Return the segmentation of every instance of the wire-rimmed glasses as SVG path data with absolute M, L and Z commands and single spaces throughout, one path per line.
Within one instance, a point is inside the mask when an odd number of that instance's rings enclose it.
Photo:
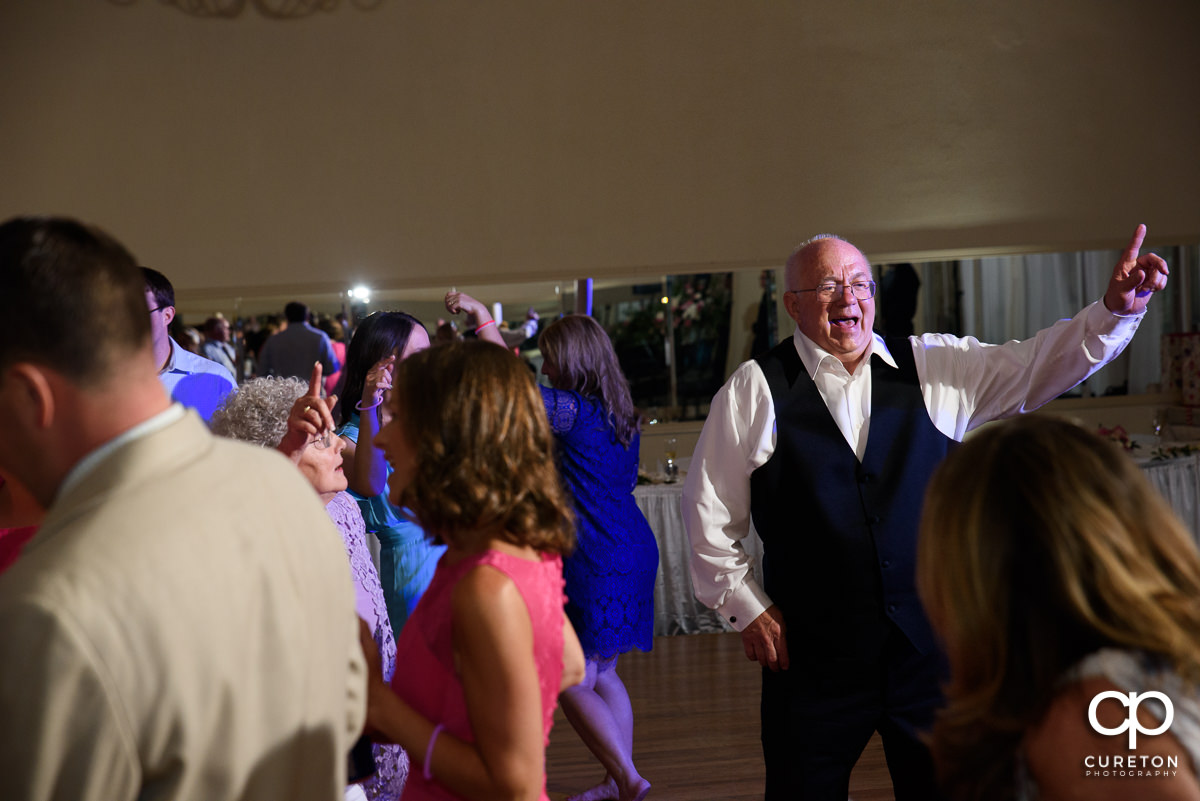
M 847 284 L 841 284 L 830 281 L 823 283 L 812 289 L 788 290 L 794 292 L 815 292 L 818 299 L 824 302 L 832 302 L 835 297 L 841 298 L 848 288 L 856 300 L 864 301 L 872 298 L 876 291 L 876 281 L 858 281 Z

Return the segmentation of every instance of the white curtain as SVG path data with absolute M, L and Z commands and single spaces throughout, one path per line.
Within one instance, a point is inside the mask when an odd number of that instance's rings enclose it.
M 959 263 L 963 333 L 993 343 L 1026 338 L 1059 319 L 1071 317 L 1089 303 L 1101 299 L 1120 255 L 1120 251 L 1088 251 L 1079 253 L 1045 254 L 964 260 Z M 1131 394 L 1146 392 L 1148 385 L 1161 381 L 1160 344 L 1167 298 L 1161 296 L 1151 303 L 1133 341 L 1121 356 L 1087 380 L 1080 388 L 1084 396 L 1103 395 L 1121 388 Z

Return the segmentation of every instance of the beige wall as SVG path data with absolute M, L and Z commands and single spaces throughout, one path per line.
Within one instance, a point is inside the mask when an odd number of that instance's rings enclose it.
M 864 2 L 851 0 L 660 0 L 550 1 L 384 0 L 371 12 L 349 3 L 302 21 L 272 21 L 250 10 L 237 20 L 198 20 L 155 0 L 25 0 L 0 5 L 0 214 L 64 212 L 102 224 L 194 298 L 339 291 L 361 279 L 380 289 L 601 275 L 633 276 L 779 265 L 798 240 L 823 229 L 843 233 L 876 257 L 1025 249 L 1059 251 L 1120 245 L 1136 222 L 1148 222 L 1153 242 L 1200 240 L 1200 3 L 1058 0 Z

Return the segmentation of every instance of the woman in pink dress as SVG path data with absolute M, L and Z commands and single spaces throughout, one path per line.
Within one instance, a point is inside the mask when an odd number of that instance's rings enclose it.
M 341 395 L 338 387 L 343 375 L 343 371 L 346 364 L 347 348 L 347 338 L 345 329 L 337 319 L 322 317 L 318 322 L 318 328 L 329 336 L 331 345 L 339 365 L 339 369 L 324 377 L 324 387 L 326 395 L 334 395 L 336 390 Z
M 433 580 L 400 635 L 396 652 L 406 668 L 392 679 L 390 691 L 372 667 L 367 728 L 381 738 L 404 746 L 414 760 L 404 800 L 505 798 L 545 799 L 545 752 L 558 693 L 583 678 L 583 653 L 563 610 L 562 554 L 571 547 L 573 526 L 570 504 L 552 458 L 553 439 L 532 374 L 512 353 L 478 341 L 446 344 L 414 355 L 397 365 L 391 402 L 393 417 L 376 438 L 394 469 L 390 483 L 393 505 L 411 510 L 424 531 L 448 546 Z

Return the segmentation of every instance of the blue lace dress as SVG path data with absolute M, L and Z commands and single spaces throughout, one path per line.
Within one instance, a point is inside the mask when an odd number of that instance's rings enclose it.
M 565 592 L 568 598 L 566 610 L 588 658 L 607 659 L 636 647 L 646 652 L 652 648 L 654 587 L 658 566 L 658 549 L 654 534 L 631 494 L 636 484 L 639 447 L 637 434 L 627 449 L 620 444 L 600 402 L 573 392 L 541 387 L 543 398 L 556 442 L 560 472 L 575 501 L 578 545 L 564 563 Z

